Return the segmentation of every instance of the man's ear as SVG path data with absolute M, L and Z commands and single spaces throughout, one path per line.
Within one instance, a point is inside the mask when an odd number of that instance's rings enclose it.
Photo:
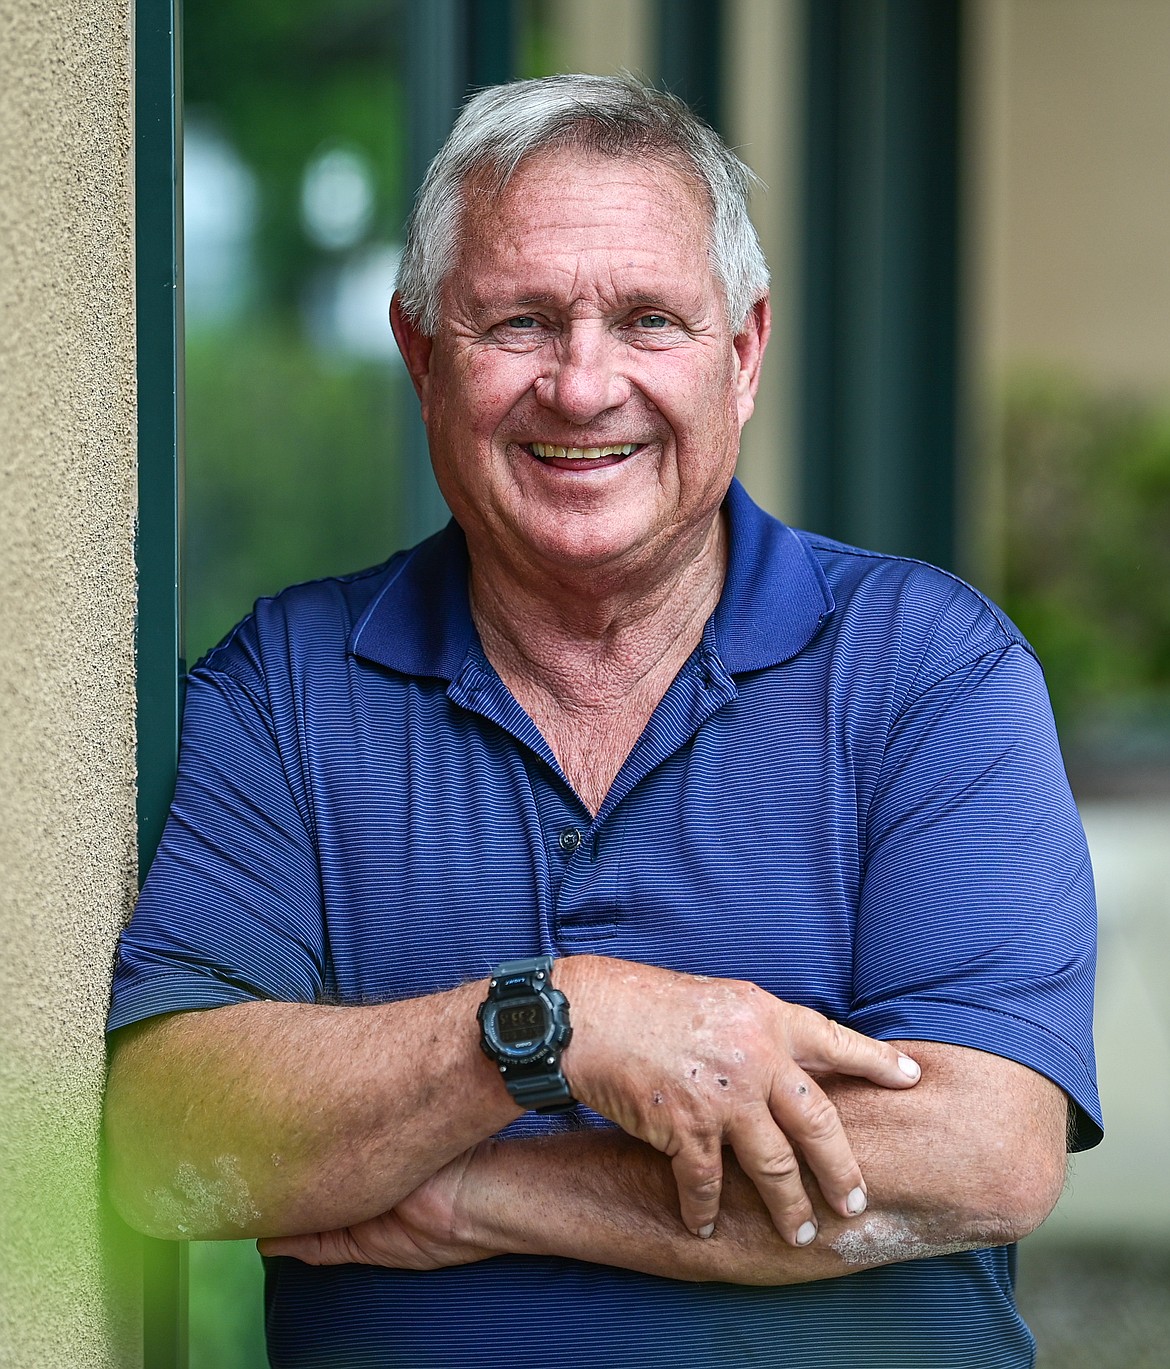
M 733 343 L 737 360 L 736 391 L 739 422 L 741 427 L 752 414 L 760 377 L 761 366 L 771 329 L 770 296 L 766 294 L 754 304 Z
M 390 323 L 399 349 L 420 401 L 424 423 L 427 418 L 429 394 L 429 374 L 433 340 L 424 334 L 403 310 L 400 295 L 395 291 L 390 304 Z

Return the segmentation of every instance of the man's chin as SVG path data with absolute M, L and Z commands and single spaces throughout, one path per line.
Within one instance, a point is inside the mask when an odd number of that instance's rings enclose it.
M 628 510 L 585 512 L 562 511 L 518 529 L 513 545 L 527 552 L 526 559 L 555 575 L 597 576 L 608 570 L 616 574 L 628 574 L 641 564 L 654 559 L 658 538 L 652 523 L 631 521 Z

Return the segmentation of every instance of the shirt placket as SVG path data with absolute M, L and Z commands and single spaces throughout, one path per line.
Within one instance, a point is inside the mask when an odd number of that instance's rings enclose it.
M 453 701 L 493 721 L 518 743 L 539 820 L 550 905 L 539 910 L 541 953 L 559 954 L 606 953 L 619 923 L 638 914 L 622 899 L 622 872 L 625 840 L 621 802 L 662 764 L 688 744 L 706 719 L 737 696 L 736 687 L 716 652 L 710 624 L 701 645 L 682 667 L 620 770 L 597 816 L 593 817 L 572 788 L 542 735 L 480 651 L 471 654 L 448 692 Z M 660 820 L 670 822 L 671 814 L 664 811 Z

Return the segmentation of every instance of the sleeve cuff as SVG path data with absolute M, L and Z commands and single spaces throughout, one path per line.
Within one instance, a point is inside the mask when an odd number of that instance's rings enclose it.
M 202 976 L 174 974 L 153 975 L 148 982 L 118 987 L 108 1018 L 106 1028 L 107 1033 L 149 1018 L 179 1011 L 206 1009 L 259 1000 L 260 995 L 249 992 L 241 986 Z

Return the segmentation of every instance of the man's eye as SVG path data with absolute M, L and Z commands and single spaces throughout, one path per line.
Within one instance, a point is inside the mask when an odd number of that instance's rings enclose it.
M 669 327 L 669 320 L 663 315 L 651 313 L 639 317 L 637 321 L 638 327 L 644 329 L 661 329 Z
M 516 316 L 507 320 L 508 327 L 520 330 L 531 329 L 536 327 L 536 320 L 530 316 Z

